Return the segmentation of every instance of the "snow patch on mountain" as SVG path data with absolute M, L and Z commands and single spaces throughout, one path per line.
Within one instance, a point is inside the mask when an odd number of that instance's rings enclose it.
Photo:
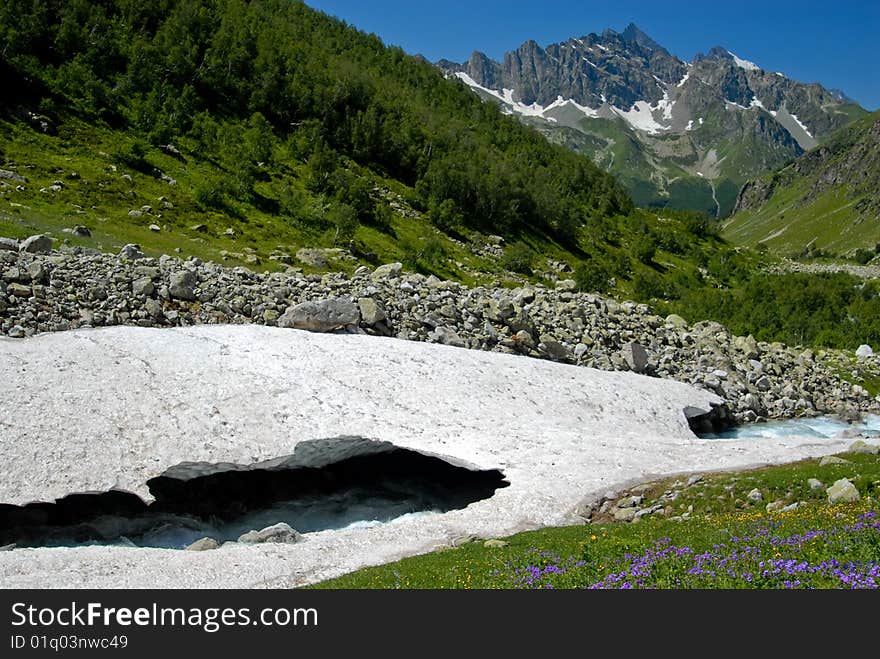
M 750 71 L 760 71 L 761 67 L 754 63 L 750 61 L 741 59 L 733 53 L 727 50 L 728 53 L 733 59 L 735 63 L 739 68 Z
M 790 113 L 790 115 L 799 127 L 806 133 L 808 137 L 813 138 L 813 136 L 809 130 L 799 119 L 796 114 Z

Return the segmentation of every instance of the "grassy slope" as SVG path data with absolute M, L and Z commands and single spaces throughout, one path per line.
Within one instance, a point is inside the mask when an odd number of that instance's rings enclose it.
M 862 454 L 846 454 L 851 463 L 820 466 L 818 459 L 742 472 L 709 474 L 694 486 L 685 486 L 684 478 L 674 477 L 654 482 L 645 494 L 648 503 L 669 490 L 681 493 L 671 505 L 676 516 L 693 507 L 689 520 L 671 520 L 653 515 L 632 524 L 604 522 L 523 533 L 506 539 L 507 546 L 487 547 L 479 541 L 381 566 L 368 568 L 316 585 L 320 588 L 450 588 L 585 587 L 604 580 L 611 587 L 621 587 L 612 582 L 635 562 L 629 556 L 638 556 L 669 544 L 691 550 L 655 563 L 645 574 L 623 576 L 634 584 L 640 577 L 646 587 L 675 588 L 750 587 L 778 588 L 797 578 L 784 571 L 750 579 L 742 575 L 759 572 L 758 562 L 806 561 L 813 567 L 824 561 L 859 561 L 880 565 L 880 529 L 865 533 L 845 529 L 866 514 L 875 516 L 880 508 L 876 497 L 880 491 L 880 457 Z M 850 478 L 864 497 L 859 503 L 828 506 L 824 488 L 813 490 L 806 483 L 812 477 L 828 485 L 841 478 Z M 821 588 L 842 587 L 838 577 L 820 572 L 810 575 L 797 574 L 805 584 Z M 807 502 L 792 512 L 765 512 L 767 501 Z M 819 532 L 815 540 L 787 544 L 772 540 L 811 533 Z M 754 547 L 754 554 L 738 560 L 729 559 L 734 547 L 744 556 L 746 546 Z M 764 498 L 760 503 L 751 503 L 746 494 L 757 488 Z M 725 557 L 735 576 L 716 568 Z M 706 569 L 691 573 L 695 565 Z M 705 552 L 705 561 L 694 558 Z
M 261 259 L 260 269 L 278 269 L 279 264 L 268 259 L 273 250 L 294 254 L 301 246 L 332 246 L 333 241 L 326 228 L 297 223 L 276 212 L 245 203 L 233 203 L 217 210 L 203 208 L 194 200 L 194 190 L 222 172 L 220 165 L 187 152 L 187 139 L 178 143 L 184 155 L 180 160 L 154 148 L 149 150 L 145 160 L 178 182 L 174 185 L 120 164 L 113 155 L 126 152 L 138 137 L 134 134 L 97 127 L 72 118 L 62 125 L 57 136 L 43 135 L 18 122 L 0 121 L 0 128 L 7 164 L 16 163 L 16 172 L 28 178 L 24 191 L 6 190 L 0 208 L 0 235 L 23 237 L 44 231 L 60 240 L 115 253 L 125 243 L 138 243 L 150 254 L 173 253 L 224 262 L 230 265 L 245 265 L 245 257 L 249 251 Z M 417 243 L 431 236 L 439 236 L 451 260 L 463 260 L 473 267 L 486 268 L 490 265 L 443 237 L 425 220 L 396 216 L 392 223 L 393 236 L 364 225 L 357 235 L 382 263 L 404 258 L 404 245 Z M 275 197 L 281 180 L 302 189 L 300 177 L 304 164 L 282 156 L 280 165 L 267 173 L 268 180 L 257 184 L 257 190 L 269 198 Z M 76 238 L 64 230 L 79 224 L 91 229 L 92 238 Z M 447 265 L 437 269 L 444 275 L 466 279 L 466 275 Z M 128 213 L 148 204 L 154 213 L 131 218 Z M 63 182 L 62 192 L 39 192 L 56 181 Z M 403 187 L 393 181 L 384 181 L 390 189 Z M 164 197 L 174 205 L 166 209 L 159 199 Z M 336 267 L 351 270 L 355 266 L 339 262 Z M 149 230 L 151 223 L 161 227 L 159 232 Z M 191 228 L 201 224 L 205 227 L 201 232 Z M 235 236 L 224 233 L 231 228 Z
M 764 245 L 783 254 L 797 256 L 810 243 L 815 240 L 815 247 L 833 254 L 841 255 L 859 248 L 873 249 L 880 240 L 880 225 L 868 215 L 867 220 L 862 209 L 866 201 L 876 203 L 880 172 L 872 169 L 874 165 L 864 161 L 864 177 L 855 191 L 849 185 L 825 185 L 820 183 L 827 172 L 834 170 L 848 157 L 850 149 L 867 139 L 868 129 L 880 119 L 880 113 L 873 113 L 834 134 L 825 145 L 834 154 L 817 169 L 806 175 L 799 175 L 795 170 L 797 162 L 766 178 L 768 182 L 775 176 L 781 183 L 766 202 L 758 208 L 740 211 L 724 224 L 724 235 L 735 243 L 749 246 Z M 843 170 L 844 176 L 851 175 L 848 167 Z M 813 153 L 805 155 L 804 159 L 814 157 Z

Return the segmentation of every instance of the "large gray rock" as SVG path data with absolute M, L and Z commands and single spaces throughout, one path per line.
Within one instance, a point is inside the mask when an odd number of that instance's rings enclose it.
M 148 296 L 152 295 L 155 289 L 154 285 L 150 277 L 142 277 L 134 280 L 132 283 L 132 293 L 137 296 Z
M 0 169 L 0 179 L 8 180 L 19 183 L 25 183 L 27 182 L 25 178 L 11 171 L 3 169 Z
M 0 250 L 4 251 L 8 251 L 17 252 L 19 249 L 19 241 L 9 238 L 4 237 L 0 237 Z
M 621 353 L 627 365 L 633 372 L 640 373 L 644 373 L 648 364 L 648 355 L 644 347 L 637 343 L 628 343 L 622 348 Z
M 198 540 L 189 545 L 185 549 L 188 551 L 207 551 L 217 549 L 220 545 L 214 538 L 206 537 Z
M 287 524 L 282 522 L 258 531 L 256 530 L 249 531 L 238 538 L 238 542 L 248 544 L 278 543 L 291 544 L 298 542 L 302 539 L 302 535 Z
M 870 345 L 862 344 L 857 349 L 855 353 L 857 357 L 862 358 L 866 358 L 874 356 L 874 352 Z
M 144 258 L 145 256 L 139 244 L 127 244 L 120 250 L 119 257 L 120 259 L 129 260 L 135 260 Z
M 188 301 L 192 301 L 196 300 L 195 289 L 197 282 L 197 278 L 195 273 L 189 270 L 181 270 L 173 273 L 170 277 L 168 290 L 170 295 L 175 298 Z
M 330 298 L 324 300 L 304 302 L 290 307 L 278 318 L 277 323 L 278 327 L 306 330 L 316 332 L 327 332 L 350 325 L 356 325 L 360 319 L 360 312 L 358 306 L 349 300 L 342 298 Z
M 679 315 L 675 314 L 669 314 L 665 319 L 666 324 L 670 325 L 675 328 L 682 329 L 687 327 L 687 321 Z
M 451 346 L 463 348 L 467 346 L 466 342 L 461 338 L 457 332 L 450 328 L 445 326 L 439 326 L 434 329 L 430 336 L 435 342 Z
M 372 298 L 365 297 L 358 300 L 358 307 L 360 311 L 362 321 L 368 326 L 372 326 L 387 319 L 387 315 L 383 307 Z
M 808 478 L 807 483 L 808 487 L 812 490 L 817 490 L 822 489 L 825 487 L 823 482 L 815 478 Z
M 19 251 L 27 253 L 51 253 L 53 242 L 52 238 L 43 234 L 38 235 L 30 236 L 21 242 L 19 246 Z
M 862 440 L 857 440 L 850 445 L 849 450 L 850 452 L 874 455 L 880 454 L 880 446 L 866 442 Z
M 858 501 L 860 497 L 858 490 L 852 482 L 845 478 L 836 481 L 832 486 L 826 488 L 826 492 L 829 504 L 846 503 L 850 503 Z
M 385 264 L 378 267 L 372 273 L 371 277 L 375 282 L 383 279 L 393 279 L 398 278 L 401 276 L 403 268 L 401 263 L 395 262 L 396 263 Z
M 825 456 L 820 459 L 819 466 L 838 465 L 848 464 L 852 464 L 851 461 L 833 455 L 831 456 Z
M 323 269 L 328 267 L 328 261 L 323 250 L 315 248 L 301 248 L 296 253 L 296 258 L 302 263 L 318 269 Z

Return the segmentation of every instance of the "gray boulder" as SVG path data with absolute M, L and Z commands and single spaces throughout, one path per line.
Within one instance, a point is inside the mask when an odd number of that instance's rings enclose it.
M 11 171 L 3 169 L 0 169 L 0 179 L 8 180 L 19 183 L 25 183 L 27 182 L 25 178 Z
M 862 344 L 857 349 L 855 353 L 857 357 L 862 358 L 866 358 L 874 356 L 874 352 L 870 345 Z
M 819 461 L 819 466 L 837 465 L 846 464 L 851 464 L 851 461 L 841 458 L 837 456 L 825 456 Z
M 21 242 L 19 246 L 19 251 L 27 253 L 51 253 L 53 242 L 52 238 L 43 234 L 38 235 L 30 236 Z
M 812 490 L 817 490 L 822 489 L 826 486 L 820 480 L 813 478 L 808 478 L 807 483 L 808 487 Z
M 437 326 L 430 335 L 430 338 L 434 341 L 441 344 L 446 345 L 463 348 L 467 347 L 466 343 L 455 330 L 445 326 Z
M 198 540 L 187 546 L 184 550 L 191 551 L 205 551 L 217 549 L 220 545 L 214 538 L 206 537 Z
M 371 278 L 375 281 L 386 279 L 393 279 L 398 278 L 401 276 L 403 268 L 401 263 L 395 262 L 396 263 L 385 264 L 378 267 L 372 273 Z
M 296 257 L 301 263 L 319 269 L 328 268 L 328 262 L 323 250 L 314 248 L 301 248 L 296 253 Z
M 278 543 L 291 544 L 298 542 L 302 539 L 302 535 L 287 524 L 282 522 L 258 531 L 256 530 L 249 531 L 238 538 L 238 542 L 248 544 Z
M 82 225 L 76 225 L 72 231 L 73 235 L 80 237 L 91 237 L 91 231 L 86 227 Z
M 196 300 L 195 290 L 197 279 L 195 273 L 189 270 L 182 270 L 174 273 L 170 276 L 169 285 L 169 294 L 173 297 L 181 300 L 192 301 Z
M 145 255 L 138 244 L 127 244 L 120 250 L 119 257 L 120 259 L 135 260 L 140 259 L 145 257 Z
M 290 307 L 278 318 L 277 325 L 284 328 L 299 329 L 316 332 L 327 332 L 350 325 L 356 325 L 360 320 L 360 312 L 358 306 L 349 300 L 341 298 L 330 298 L 325 300 L 304 302 Z
M 387 314 L 381 305 L 372 298 L 365 297 L 358 300 L 358 307 L 360 311 L 362 321 L 368 326 L 372 326 L 387 319 Z
M 154 285 L 150 277 L 142 277 L 134 280 L 132 283 L 132 293 L 137 296 L 148 296 L 152 295 L 155 289 Z
M 826 492 L 829 504 L 844 503 L 850 503 L 858 501 L 860 497 L 858 490 L 852 482 L 845 478 L 836 481 L 832 486 L 826 488 Z
M 687 321 L 679 315 L 675 314 L 669 314 L 665 319 L 666 324 L 679 329 L 683 329 L 687 327 Z
M 876 455 L 880 454 L 880 446 L 874 444 L 870 444 L 862 440 L 858 440 L 849 446 L 849 451 L 851 452 L 865 454 Z
M 621 349 L 621 354 L 628 367 L 634 372 L 639 373 L 644 373 L 648 364 L 648 355 L 644 347 L 637 343 L 628 343 Z
M 9 238 L 4 237 L 0 237 L 0 250 L 4 251 L 8 251 L 17 252 L 19 249 L 19 241 Z

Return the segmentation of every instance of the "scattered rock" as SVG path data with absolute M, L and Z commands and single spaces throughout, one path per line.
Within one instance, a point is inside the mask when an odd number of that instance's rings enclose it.
M 508 542 L 500 539 L 490 539 L 483 542 L 484 547 L 489 548 L 502 548 L 508 546 L 509 544 Z
M 850 503 L 858 501 L 860 497 L 858 490 L 852 482 L 845 478 L 836 481 L 834 484 L 826 489 L 829 504 L 846 503 Z
M 184 550 L 191 551 L 207 551 L 217 549 L 220 545 L 217 540 L 209 537 L 205 537 L 198 540 L 187 546 Z
M 296 253 L 297 260 L 304 264 L 315 268 L 322 269 L 327 268 L 329 264 L 323 250 L 314 248 L 301 248 Z
M 841 458 L 837 456 L 825 456 L 820 460 L 819 465 L 820 467 L 824 466 L 833 465 L 852 464 L 851 461 Z
M 850 452 L 864 454 L 876 455 L 880 454 L 880 445 L 872 444 L 866 442 L 862 440 L 859 440 L 850 445 L 849 450 Z
M 358 306 L 362 321 L 368 326 L 373 326 L 387 319 L 387 315 L 381 305 L 372 298 L 365 297 L 358 299 Z
M 140 245 L 136 244 L 126 244 L 120 251 L 119 256 L 121 259 L 134 260 L 145 258 L 145 254 L 141 250 Z
M 154 285 L 150 277 L 142 277 L 132 281 L 132 294 L 139 296 L 151 296 L 155 290 Z
M 25 183 L 27 182 L 25 178 L 11 171 L 3 169 L 0 169 L 0 179 L 7 180 L 19 183 Z
M 640 373 L 644 373 L 648 364 L 648 355 L 644 347 L 637 343 L 628 343 L 622 348 L 621 353 L 626 363 L 633 372 Z
M 0 251 L 19 252 L 19 241 L 14 239 L 4 237 L 0 237 Z
M 815 478 L 810 478 L 807 480 L 807 484 L 810 489 L 813 490 L 823 489 L 825 487 L 823 482 Z
M 372 273 L 371 277 L 375 282 L 383 279 L 396 279 L 401 277 L 403 269 L 402 264 L 398 262 L 382 265 L 376 268 Z
M 665 322 L 675 328 L 682 329 L 686 328 L 688 324 L 686 320 L 680 316 L 676 314 L 670 314 L 665 318 Z
M 747 499 L 753 502 L 759 502 L 763 500 L 763 495 L 759 489 L 755 488 L 750 491 L 747 495 Z
M 195 288 L 197 284 L 197 279 L 195 273 L 189 270 L 181 270 L 171 274 L 168 291 L 171 296 L 175 298 L 188 301 L 196 301 Z
M 72 232 L 74 236 L 87 238 L 92 236 L 90 229 L 82 225 L 75 225 Z
M 787 505 L 784 500 L 777 500 L 772 502 L 771 502 L 766 505 L 766 512 L 775 512 L 783 510 Z
M 625 497 L 619 500 L 616 504 L 617 508 L 628 508 L 635 507 L 641 505 L 644 500 L 644 496 L 640 495 L 630 495 L 632 496 Z
M 303 537 L 300 533 L 287 524 L 282 522 L 258 531 L 254 530 L 248 532 L 238 538 L 238 542 L 248 544 L 278 543 L 291 544 L 301 541 Z
M 634 507 L 630 507 L 626 508 L 614 508 L 612 514 L 615 521 L 622 522 L 630 522 L 634 520 L 638 511 L 638 509 Z

